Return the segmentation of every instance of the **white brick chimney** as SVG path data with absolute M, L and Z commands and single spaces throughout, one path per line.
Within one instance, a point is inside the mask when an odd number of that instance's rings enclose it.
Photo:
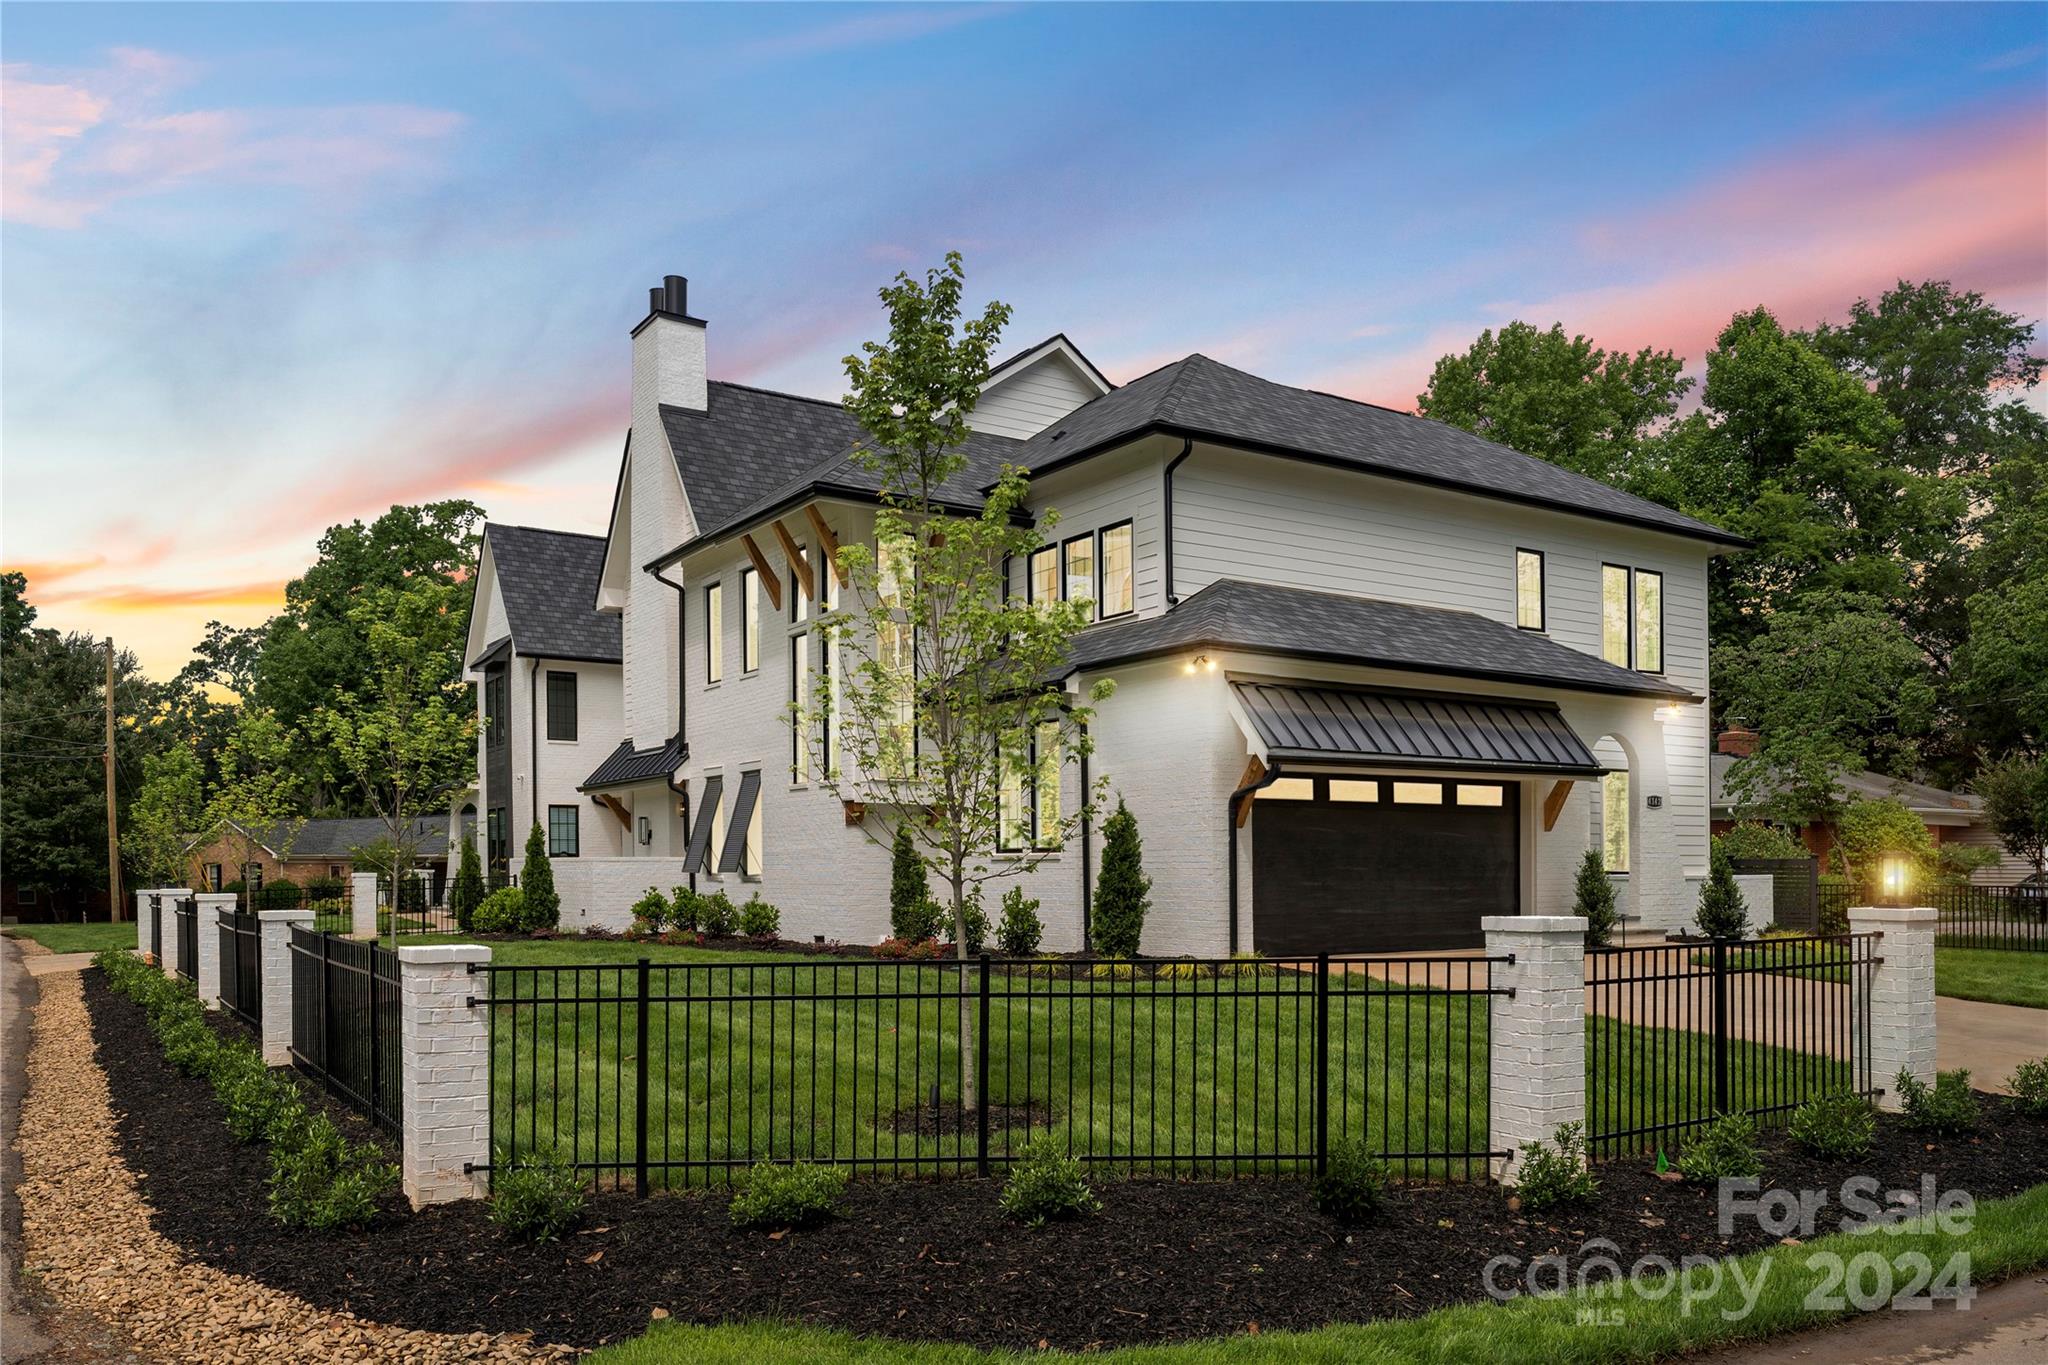
M 678 275 L 667 275 L 663 284 L 650 289 L 650 313 L 633 331 L 633 419 L 636 430 L 646 421 L 658 422 L 658 406 L 666 405 L 703 411 L 707 408 L 706 323 L 687 313 L 687 279 Z

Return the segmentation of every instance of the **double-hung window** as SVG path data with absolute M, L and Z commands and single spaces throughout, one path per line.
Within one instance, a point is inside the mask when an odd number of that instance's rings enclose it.
M 1629 615 L 1629 570 L 1622 566 L 1603 564 L 1601 571 L 1601 606 L 1602 658 L 1608 662 L 1624 668 L 1630 667 Z
M 1097 614 L 1104 620 L 1132 613 L 1134 609 L 1133 532 L 1132 522 L 1127 521 L 1102 529 L 1099 548 L 1100 574 Z
M 549 805 L 548 810 L 548 851 L 550 856 L 577 857 L 580 851 L 579 830 L 579 808 L 574 805 Z
M 1094 534 L 1090 533 L 1066 540 L 1062 545 L 1063 593 L 1066 600 L 1089 603 L 1091 617 L 1096 596 L 1096 551 Z
M 718 683 L 723 677 L 723 584 L 714 581 L 705 588 L 705 623 L 706 683 Z
M 1545 561 L 1542 551 L 1517 548 L 1515 585 L 1516 601 L 1516 624 L 1519 628 L 1539 632 L 1545 629 L 1544 571 Z
M 1059 551 L 1056 545 L 1047 545 L 1032 552 L 1028 559 L 1027 588 L 1027 601 L 1033 603 L 1046 603 L 1058 600 L 1060 595 Z
M 751 673 L 759 669 L 760 661 L 760 597 L 757 571 L 752 568 L 742 568 L 739 577 L 739 591 L 741 600 L 743 633 L 742 642 L 742 673 Z
M 552 741 L 575 741 L 578 737 L 578 675 L 574 672 L 550 670 L 547 674 L 547 687 L 546 696 L 547 738 Z

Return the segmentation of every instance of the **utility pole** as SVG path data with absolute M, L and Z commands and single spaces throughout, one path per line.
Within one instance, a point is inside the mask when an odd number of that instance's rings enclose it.
M 110 919 L 118 923 L 126 918 L 121 894 L 116 799 L 115 736 L 114 720 L 115 700 L 115 662 L 114 643 L 111 637 L 105 639 L 105 746 L 103 756 L 108 857 L 108 881 L 110 900 Z

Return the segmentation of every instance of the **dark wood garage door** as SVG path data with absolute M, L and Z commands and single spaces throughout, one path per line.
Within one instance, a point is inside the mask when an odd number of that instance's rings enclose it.
M 1517 912 L 1519 893 L 1518 785 L 1501 783 L 1398 779 L 1282 778 L 1259 794 L 1252 817 L 1255 947 L 1268 956 L 1481 947 L 1481 917 Z

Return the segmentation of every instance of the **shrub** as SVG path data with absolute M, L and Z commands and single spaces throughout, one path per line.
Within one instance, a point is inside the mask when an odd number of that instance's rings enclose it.
M 1930 1088 L 1902 1068 L 1896 1078 L 1905 1124 L 1914 1130 L 1953 1135 L 1972 1131 L 1979 1125 L 1979 1105 L 1969 1086 L 1970 1070 L 1962 1069 L 1937 1073 L 1935 1084 Z
M 310 902 L 339 900 L 345 898 L 349 893 L 349 884 L 339 877 L 315 877 L 307 880 L 303 887 L 305 899 Z
M 2014 1107 L 2034 1117 L 2048 1117 L 2048 1059 L 2023 1062 L 2015 1069 L 2007 1082 Z
M 466 837 L 462 840 L 462 849 L 458 871 L 449 891 L 449 905 L 459 929 L 466 933 L 472 930 L 474 913 L 486 894 L 475 839 Z
M 938 930 L 938 908 L 929 891 L 926 865 L 918 852 L 907 824 L 898 824 L 892 846 L 891 861 L 890 917 L 892 937 L 911 942 L 935 936 Z
M 1318 1209 L 1343 1226 L 1358 1226 L 1375 1221 L 1381 1212 L 1389 1175 L 1385 1164 L 1368 1153 L 1363 1143 L 1356 1139 L 1345 1139 L 1332 1144 L 1328 1152 L 1325 1172 L 1316 1180 L 1315 1193 Z
M 1712 846 L 1724 852 L 1732 859 L 1799 859 L 1811 856 L 1808 849 L 1793 835 L 1779 828 L 1752 821 L 1737 824 L 1722 835 L 1714 836 Z
M 778 1229 L 812 1226 L 830 1219 L 850 1177 L 845 1168 L 801 1162 L 784 1165 L 762 1161 L 753 1168 L 740 1192 L 732 1199 L 728 1212 L 734 1226 L 745 1229 L 766 1228 Z
M 582 1183 L 566 1157 L 552 1147 L 515 1160 L 502 1150 L 494 1157 L 489 1216 L 507 1235 L 519 1241 L 544 1242 L 555 1240 L 576 1223 L 587 1201 Z
M 1612 883 L 1605 870 L 1601 852 L 1596 848 L 1587 848 L 1576 875 L 1573 913 L 1586 921 L 1585 941 L 1588 947 L 1603 947 L 1609 945 L 1617 920 L 1616 901 Z
M 1840 1095 L 1808 1101 L 1795 1112 L 1788 1128 L 1788 1134 L 1794 1143 L 1817 1156 L 1836 1160 L 1860 1157 L 1868 1153 L 1874 1142 L 1876 1125 L 1873 1107 L 1859 1095 Z
M 1516 1194 L 1525 1210 L 1534 1212 L 1557 1206 L 1589 1203 L 1598 1196 L 1599 1185 L 1590 1168 L 1585 1145 L 1583 1123 L 1567 1123 L 1555 1129 L 1552 1147 L 1535 1141 L 1522 1147 L 1522 1167 L 1517 1181 Z
M 1043 1226 L 1047 1221 L 1095 1214 L 1101 1205 L 1086 1181 L 1080 1164 L 1063 1150 L 1055 1135 L 1040 1134 L 1026 1145 L 1003 1186 L 999 1203 L 1005 1214 L 1035 1228 Z
M 1001 918 L 996 930 L 997 945 L 1004 955 L 1016 958 L 1030 957 L 1037 953 L 1042 936 L 1043 927 L 1039 914 L 1039 900 L 1026 897 L 1022 887 L 1011 887 L 1003 897 Z
M 330 1119 L 314 1114 L 295 1126 L 292 1132 L 272 1146 L 268 1205 L 273 1216 L 288 1226 L 323 1229 L 363 1227 L 374 1216 L 378 1199 L 398 1184 L 398 1166 L 383 1160 L 372 1146 L 348 1143 Z
M 1153 974 L 1155 979 L 1168 980 L 1192 980 L 1205 978 L 1210 975 L 1209 968 L 1201 963 L 1193 961 L 1175 961 L 1161 964 L 1154 968 Z
M 299 884 L 287 878 L 279 878 L 265 884 L 253 897 L 257 909 L 288 909 L 298 906 L 302 893 Z
M 779 908 L 763 899 L 756 890 L 739 909 L 737 917 L 737 926 L 739 934 L 752 938 L 773 940 L 779 936 L 780 926 Z
M 1686 1181 L 1694 1183 L 1711 1183 L 1726 1178 L 1749 1177 L 1762 1174 L 1763 1164 L 1756 1142 L 1756 1126 L 1752 1119 L 1742 1114 L 1725 1114 L 1705 1127 L 1690 1143 L 1680 1157 L 1679 1169 Z
M 1142 867 L 1142 842 L 1136 820 L 1120 798 L 1116 810 L 1104 824 L 1104 847 L 1100 877 L 1096 887 L 1092 923 L 1095 952 L 1106 957 L 1135 957 L 1139 951 L 1151 884 Z
M 672 889 L 670 901 L 670 924 L 675 929 L 691 933 L 697 932 L 701 928 L 703 898 L 689 886 L 678 886 Z
M 986 946 L 991 930 L 990 920 L 981 902 L 980 892 L 978 887 L 969 897 L 965 905 L 962 917 L 964 921 L 967 949 L 970 955 L 979 954 Z M 951 932 L 952 920 L 951 914 L 942 912 L 943 917 Z
M 223 1069 L 224 1074 L 216 1080 L 216 1091 L 225 1111 L 226 1127 L 239 1142 L 250 1143 L 260 1141 L 277 1142 L 305 1121 L 307 1111 L 298 1088 L 287 1079 L 271 1074 L 258 1055 L 245 1053 Z
M 649 935 L 658 935 L 671 920 L 671 904 L 656 887 L 651 886 L 632 906 L 633 927 L 636 932 Z
M 476 909 L 473 918 L 473 930 L 482 933 L 516 933 L 523 929 L 525 922 L 523 889 L 519 887 L 504 887 L 487 895 Z
M 725 937 L 733 934 L 737 913 L 725 891 L 721 890 L 700 899 L 699 907 L 702 932 L 711 937 Z
M 551 862 L 547 854 L 545 837 L 539 824 L 536 820 L 532 825 L 525 844 L 520 884 L 523 895 L 523 902 L 520 928 L 525 931 L 556 928 L 559 922 L 560 898 L 555 888 Z
M 1747 928 L 1748 909 L 1736 884 L 1728 854 L 1716 848 L 1711 855 L 1709 877 L 1701 889 L 1696 924 L 1702 934 L 1709 938 L 1724 939 L 1740 939 Z

